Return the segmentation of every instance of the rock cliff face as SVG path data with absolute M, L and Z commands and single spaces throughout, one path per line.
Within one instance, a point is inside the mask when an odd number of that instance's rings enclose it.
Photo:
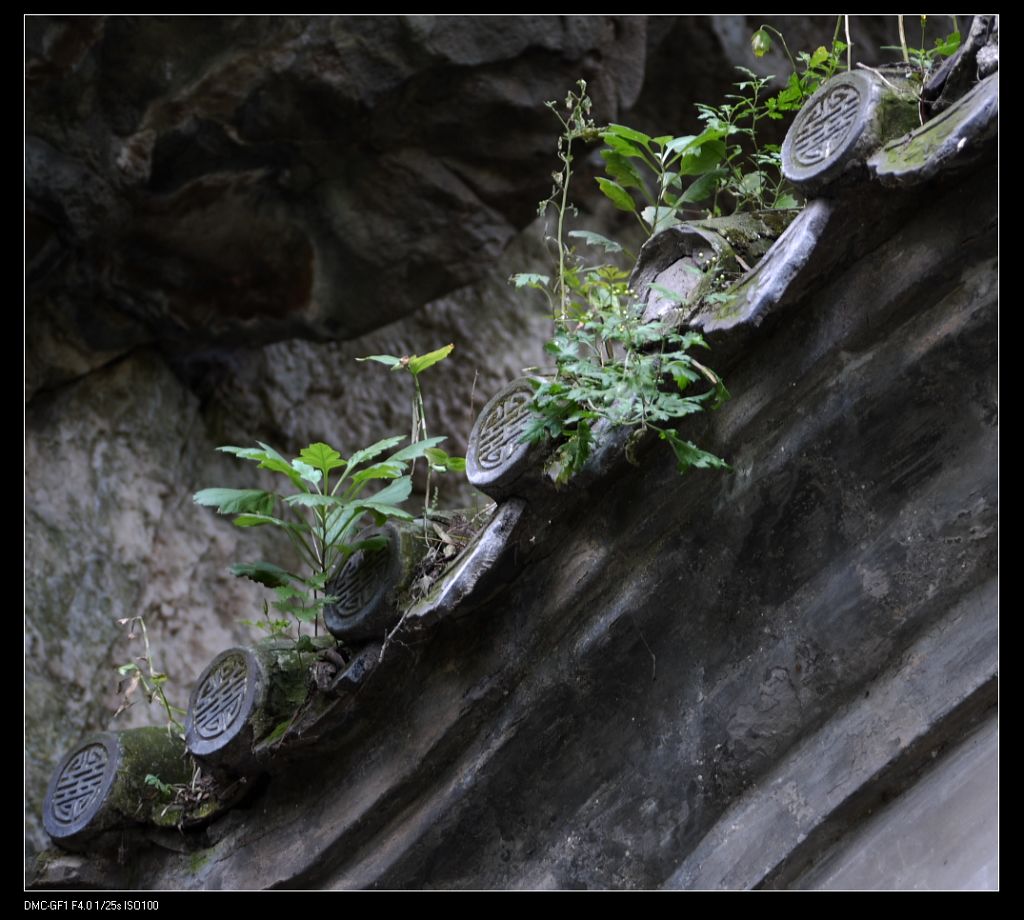
M 533 215 L 548 174 L 553 123 L 543 104 L 582 76 L 590 80 L 603 117 L 613 118 L 635 100 L 644 80 L 644 20 L 605 18 L 312 17 L 207 19 L 114 17 L 28 20 L 30 136 L 27 149 L 33 289 L 30 389 L 51 384 L 78 368 L 56 345 L 70 339 L 80 352 L 122 352 L 143 343 L 263 343 L 297 336 L 346 339 L 386 324 L 481 276 Z
M 228 563 L 274 552 L 190 503 L 204 485 L 246 483 L 215 445 L 265 439 L 287 451 L 321 437 L 348 449 L 405 428 L 408 394 L 382 369 L 354 365 L 357 354 L 420 352 L 454 340 L 457 351 L 426 396 L 433 426 L 461 449 L 479 405 L 524 366 L 539 364 L 547 324 L 539 305 L 508 293 L 506 275 L 542 262 L 533 206 L 547 191 L 554 127 L 542 103 L 585 76 L 604 117 L 657 126 L 667 79 L 680 88 L 659 124 L 691 124 L 693 100 L 720 95 L 744 49 L 756 22 L 624 18 L 508 19 L 383 18 L 231 19 L 31 17 L 28 24 L 26 444 L 28 849 L 43 846 L 38 804 L 54 761 L 80 735 L 109 725 L 114 665 L 133 656 L 114 620 L 143 613 L 182 702 L 193 678 L 220 648 L 251 638 L 237 623 L 258 608 L 260 592 L 224 574 Z M 660 885 L 730 802 L 838 705 L 852 700 L 949 610 L 981 611 L 994 564 L 994 421 L 991 173 L 876 204 L 890 219 L 789 311 L 727 368 L 735 399 L 711 433 L 738 473 L 677 480 L 660 456 L 600 486 L 601 499 L 552 522 L 502 604 L 439 633 L 366 696 L 403 715 L 394 723 L 357 718 L 331 768 L 309 763 L 274 781 L 262 804 L 273 832 L 262 841 L 232 815 L 205 842 L 215 847 L 199 876 L 151 857 L 133 880 L 143 884 Z M 281 823 L 294 803 L 320 816 L 318 846 L 307 850 Z M 280 878 L 249 878 L 242 867 L 254 852 L 280 862 Z M 156 721 L 138 705 L 120 725 Z M 831 37 L 832 19 L 805 42 L 804 47 Z M 336 776 L 354 778 L 339 795 Z

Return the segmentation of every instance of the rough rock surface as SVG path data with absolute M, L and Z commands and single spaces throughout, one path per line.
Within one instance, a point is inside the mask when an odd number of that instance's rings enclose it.
M 736 397 L 695 435 L 733 464 L 732 474 L 694 472 L 679 478 L 670 452 L 655 444 L 639 469 L 628 467 L 549 506 L 531 506 L 532 524 L 520 536 L 524 567 L 493 602 L 464 620 L 442 624 L 426 643 L 395 652 L 363 685 L 344 730 L 324 739 L 316 755 L 275 775 L 251 803 L 193 838 L 190 855 L 152 849 L 126 868 L 107 865 L 106 884 L 152 887 L 621 887 L 774 885 L 795 882 L 817 855 L 800 844 L 825 844 L 906 785 L 941 751 L 990 716 L 996 699 L 997 451 L 995 166 L 990 161 L 971 177 L 841 202 L 856 233 L 822 238 L 817 282 L 773 312 L 720 367 Z M 744 815 L 757 817 L 760 840 L 730 831 Z M 778 856 L 770 848 L 787 834 L 793 845 Z M 723 346 L 735 330 L 720 330 L 713 339 Z M 834 246 L 849 257 L 836 269 Z
M 117 680 L 114 668 L 144 653 L 141 639 L 129 643 L 116 620 L 144 614 L 154 643 L 155 665 L 170 676 L 169 697 L 183 707 L 189 686 L 213 651 L 247 635 L 236 621 L 259 610 L 256 588 L 226 574 L 237 540 L 223 522 L 198 512 L 190 500 L 194 485 L 227 475 L 227 464 L 204 435 L 196 398 L 176 380 L 156 354 L 141 350 L 33 403 L 26 434 L 26 723 L 27 821 L 32 845 L 45 843 L 39 824 L 39 804 L 57 753 L 96 728 L 159 723 L 163 716 L 140 702 L 115 723 L 110 723 Z
M 262 592 L 225 574 L 229 562 L 278 552 L 190 503 L 191 492 L 208 485 L 247 485 L 241 465 L 212 451 L 217 444 L 265 439 L 286 450 L 325 436 L 350 447 L 405 427 L 407 393 L 382 368 L 357 366 L 349 358 L 373 352 L 420 352 L 454 340 L 457 351 L 425 380 L 432 427 L 460 451 L 475 410 L 501 384 L 537 362 L 546 325 L 537 303 L 510 294 L 503 278 L 540 262 L 532 219 L 535 201 L 547 193 L 555 129 L 542 101 L 560 96 L 578 76 L 586 76 L 603 117 L 681 132 L 693 126 L 693 101 L 718 97 L 702 80 L 741 61 L 769 71 L 780 67 L 749 57 L 749 31 L 761 23 L 631 18 L 407 19 L 31 17 L 26 22 L 27 66 L 26 214 L 28 269 L 26 352 L 27 839 L 30 854 L 43 843 L 38 806 L 50 770 L 69 745 L 90 730 L 111 727 L 113 667 L 139 651 L 124 643 L 114 619 L 144 613 L 151 628 L 159 665 L 168 668 L 180 702 L 193 678 L 219 649 L 249 637 L 236 623 L 258 610 Z M 118 725 L 159 721 L 139 704 Z M 828 41 L 833 22 L 791 45 Z M 455 490 L 441 501 L 468 504 L 475 498 Z
M 325 439 L 348 452 L 388 434 L 403 434 L 409 426 L 409 382 L 375 364 L 358 364 L 353 358 L 367 354 L 423 352 L 451 340 L 458 351 L 422 379 L 431 433 L 450 433 L 449 452 L 463 454 L 468 432 L 485 397 L 529 365 L 540 363 L 549 323 L 540 304 L 513 292 L 505 279 L 535 255 L 537 233 L 524 236 L 493 267 L 493 277 L 429 304 L 416 314 L 351 342 L 321 344 L 297 340 L 214 355 L 207 350 L 173 364 L 202 400 L 151 350 L 137 351 L 31 402 L 26 442 L 27 496 L 26 596 L 30 599 L 27 621 L 27 823 L 32 848 L 46 845 L 39 822 L 39 806 L 54 763 L 68 746 L 91 730 L 159 722 L 160 713 L 140 703 L 114 722 L 116 667 L 141 653 L 141 642 L 127 643 L 116 619 L 144 614 L 160 667 L 169 670 L 173 700 L 183 706 L 193 680 L 218 650 L 255 636 L 238 621 L 258 617 L 266 591 L 226 573 L 231 562 L 260 559 L 281 560 L 282 547 L 260 530 L 240 531 L 190 500 L 197 490 L 214 485 L 242 488 L 253 485 L 251 467 L 214 451 L 216 445 L 268 442 L 291 454 L 313 440 Z M 434 477 L 443 507 L 469 506 L 483 501 L 462 479 Z M 493 342 L 510 343 L 497 352 Z
M 614 118 L 635 99 L 643 80 L 645 20 L 624 18 L 268 17 L 29 18 L 27 179 L 30 265 L 29 386 L 32 391 L 89 368 L 88 352 L 115 353 L 145 342 L 266 342 L 301 335 L 347 339 L 389 322 L 481 276 L 533 214 L 547 187 L 553 123 L 543 101 L 561 96 L 580 76 L 589 79 L 602 118 Z

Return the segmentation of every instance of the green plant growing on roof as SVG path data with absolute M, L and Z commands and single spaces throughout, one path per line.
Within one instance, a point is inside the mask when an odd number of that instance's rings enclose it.
M 932 47 L 927 47 L 926 40 L 927 15 L 920 15 L 920 47 L 911 47 L 908 43 L 906 35 L 905 18 L 902 14 L 897 17 L 900 42 L 899 46 L 883 46 L 882 50 L 901 51 L 904 63 L 910 67 L 910 75 L 922 89 L 931 73 L 940 61 L 951 56 L 957 52 L 961 43 L 961 36 L 956 16 L 952 16 L 953 31 L 944 37 L 935 38 Z
M 554 252 L 554 273 L 518 273 L 509 280 L 516 286 L 540 290 L 547 298 L 556 330 L 546 349 L 556 365 L 545 380 L 535 382 L 534 417 L 523 438 L 530 441 L 554 438 L 559 481 L 565 481 L 581 468 L 590 454 L 596 422 L 633 429 L 626 445 L 626 457 L 635 462 L 636 448 L 645 433 L 652 430 L 673 449 L 680 473 L 692 468 L 728 468 L 723 460 L 679 436 L 675 423 L 681 418 L 722 404 L 729 395 L 719 375 L 692 356 L 693 349 L 709 347 L 699 333 L 679 331 L 658 320 L 648 321 L 628 284 L 629 273 L 614 260 L 635 257 L 619 243 L 593 231 L 567 228 L 567 219 L 578 214 L 569 197 L 578 146 L 600 139 L 607 145 L 600 153 L 607 174 L 596 179 L 601 191 L 617 209 L 633 215 L 646 238 L 680 223 L 688 211 L 703 210 L 708 217 L 721 215 L 728 204 L 733 209 L 794 209 L 799 203 L 782 178 L 780 146 L 760 142 L 758 124 L 796 112 L 821 84 L 835 73 L 849 44 L 839 40 L 840 17 L 830 46 L 792 56 L 780 33 L 765 25 L 752 36 L 752 51 L 759 57 L 771 49 L 773 33 L 781 42 L 794 71 L 777 94 L 767 91 L 770 80 L 740 66 L 743 78 L 722 106 L 697 105 L 704 130 L 693 136 L 652 136 L 617 123 L 600 128 L 591 119 L 592 104 L 582 79 L 561 103 L 547 102 L 563 129 L 557 145 L 558 168 L 550 196 L 539 205 L 540 215 L 555 209 L 555 231 L 544 238 Z M 601 251 L 600 261 L 588 263 L 572 243 L 576 240 Z M 683 298 L 659 287 L 660 294 L 679 303 Z M 728 297 L 719 291 L 703 295 L 706 301 Z
M 424 535 L 427 539 L 427 528 L 432 506 L 431 497 L 431 473 L 465 472 L 465 458 L 450 455 L 436 445 L 446 438 L 430 438 L 428 434 L 422 389 L 420 378 L 422 373 L 447 357 L 455 347 L 451 343 L 424 355 L 412 355 L 400 357 L 389 355 L 373 355 L 355 359 L 359 361 L 372 361 L 385 365 L 393 372 L 408 373 L 413 381 L 410 445 L 423 444 L 423 457 L 426 464 L 427 474 L 423 514 Z M 436 505 L 436 495 L 432 504 Z
M 325 591 L 331 575 L 356 551 L 379 549 L 385 544 L 382 536 L 353 542 L 352 537 L 367 519 L 380 525 L 390 519 L 412 521 L 413 515 L 401 507 L 412 491 L 409 466 L 445 438 L 422 439 L 397 450 L 405 435 L 385 438 L 344 458 L 337 449 L 321 441 L 309 445 L 290 461 L 262 441 L 254 448 L 228 446 L 217 448 L 275 474 L 284 489 L 248 488 L 214 488 L 201 490 L 194 497 L 195 503 L 215 508 L 220 514 L 234 515 L 234 525 L 244 528 L 266 526 L 279 530 L 289 542 L 301 565 L 297 572 L 266 561 L 234 564 L 231 573 L 260 583 L 274 592 L 274 601 L 264 604 L 264 622 L 254 623 L 275 636 L 285 635 L 293 619 L 297 628 L 296 642 L 299 652 L 314 649 L 309 636 L 300 634 L 303 624 L 313 623 L 316 634 L 324 606 L 335 599 Z M 387 484 L 374 494 L 366 494 L 367 485 L 383 482 Z
M 591 104 L 582 79 L 565 99 L 565 114 L 556 103 L 548 103 L 564 128 L 557 147 L 561 168 L 555 175 L 551 196 L 539 206 L 541 215 L 552 205 L 556 212 L 556 235 L 547 240 L 556 249 L 556 275 L 520 274 L 510 279 L 516 286 L 539 289 L 546 295 L 555 321 L 555 335 L 545 347 L 556 363 L 553 375 L 535 383 L 534 417 L 524 433 L 524 441 L 556 440 L 557 481 L 565 482 L 582 467 L 591 451 L 595 422 L 634 429 L 626 446 L 626 457 L 635 463 L 638 442 L 647 431 L 653 431 L 673 449 L 680 473 L 692 467 L 727 467 L 724 461 L 678 436 L 675 420 L 721 403 L 729 394 L 716 374 L 694 359 L 689 349 L 707 346 L 698 333 L 679 334 L 661 322 L 644 322 L 624 270 L 613 263 L 586 264 L 568 240 L 575 237 L 612 255 L 623 252 L 621 245 L 598 234 L 566 230 L 566 216 L 576 212 L 569 197 L 576 143 L 601 136 L 608 140 L 611 153 L 604 158 L 621 181 L 599 180 L 603 192 L 621 209 L 633 211 L 649 234 L 660 227 L 662 202 L 678 207 L 672 192 L 682 159 L 689 154 L 699 159 L 700 149 L 713 138 L 671 146 L 670 138 L 652 138 L 617 125 L 598 132 L 589 116 Z M 625 188 L 646 188 L 630 159 L 639 159 L 657 175 L 656 191 L 649 193 L 647 210 L 640 212 Z M 703 379 L 712 385 L 706 391 L 694 394 L 692 385 Z
M 158 703 L 165 713 L 168 733 L 184 737 L 184 726 L 181 720 L 186 711 L 171 702 L 167 695 L 168 675 L 156 668 L 147 628 L 142 615 L 118 619 L 118 624 L 128 628 L 127 639 L 134 640 L 141 634 L 145 653 L 116 668 L 120 679 L 116 690 L 122 701 L 114 714 L 115 718 L 133 705 L 135 692 L 140 690 L 148 704 Z

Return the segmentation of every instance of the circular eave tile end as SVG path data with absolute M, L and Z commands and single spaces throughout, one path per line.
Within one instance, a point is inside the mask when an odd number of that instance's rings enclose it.
M 535 445 L 521 441 L 530 421 L 534 387 L 529 378 L 520 378 L 502 390 L 484 406 L 471 432 L 466 460 L 467 478 L 474 487 L 486 493 L 506 487 L 521 476 L 535 452 Z
M 49 835 L 57 841 L 78 835 L 85 831 L 101 809 L 110 793 L 120 765 L 121 755 L 120 747 L 115 736 L 103 734 L 92 737 L 66 755 L 53 774 L 44 801 L 43 815 L 44 827 Z
M 233 648 L 219 654 L 201 675 L 191 696 L 186 721 L 186 745 L 192 754 L 200 756 L 211 754 L 228 745 L 247 725 L 259 695 L 263 680 L 262 670 L 255 656 L 249 649 Z
M 847 168 L 856 157 L 862 138 L 872 122 L 878 89 L 874 80 L 859 71 L 833 77 L 812 96 L 797 115 L 783 143 L 782 152 L 783 173 L 787 180 L 799 188 L 820 186 L 834 179 Z
M 365 530 L 357 536 L 356 541 L 361 542 L 376 536 L 385 536 L 388 542 L 386 547 L 375 551 L 358 551 L 349 558 L 328 585 L 327 592 L 336 598 L 324 611 L 325 626 L 337 639 L 352 640 L 374 636 L 378 630 L 378 613 L 399 586 L 402 574 L 398 531 L 392 523 L 382 527 Z

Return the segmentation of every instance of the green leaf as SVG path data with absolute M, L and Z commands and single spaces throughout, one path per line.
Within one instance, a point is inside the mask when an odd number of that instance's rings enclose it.
M 659 432 L 660 439 L 668 441 L 676 457 L 679 472 L 684 473 L 692 467 L 701 468 L 707 468 L 730 469 L 729 465 L 719 457 L 698 448 L 691 442 L 682 440 L 674 431 L 667 430 Z
M 331 470 L 344 466 L 345 462 L 337 450 L 322 442 L 316 442 L 305 448 L 300 452 L 299 459 L 310 466 L 320 471 L 323 475 L 325 483 Z
M 325 542 L 327 546 L 333 547 L 342 542 L 353 529 L 363 514 L 361 508 L 346 504 L 338 507 L 328 512 L 326 525 L 327 533 Z
M 682 153 L 691 147 L 697 139 L 697 136 L 691 135 L 686 135 L 673 138 L 666 146 L 666 150 L 672 153 Z
M 321 471 L 298 459 L 294 459 L 291 464 L 292 467 L 302 479 L 315 485 L 321 480 L 322 476 Z
M 454 347 L 454 344 L 449 344 L 422 356 L 413 356 L 409 359 L 408 368 L 413 375 L 417 376 L 423 371 L 442 360 L 450 354 Z
M 172 786 L 162 781 L 158 776 L 151 774 L 147 774 L 144 779 L 145 784 L 156 788 L 163 799 L 170 799 L 173 795 L 173 791 Z
M 570 237 L 583 239 L 588 246 L 599 246 L 608 252 L 622 252 L 622 245 L 597 233 L 589 231 L 575 230 L 568 233 L 569 238 Z
M 363 469 L 353 475 L 352 479 L 353 483 L 360 483 L 374 479 L 394 479 L 402 475 L 405 471 L 405 464 L 386 461 Z
M 235 518 L 233 522 L 236 526 L 243 527 L 249 527 L 270 524 L 286 528 L 298 533 L 305 533 L 309 531 L 308 525 L 301 523 L 286 521 L 270 515 L 249 513 L 242 514 Z
M 302 581 L 298 577 L 271 563 L 259 561 L 254 563 L 241 563 L 232 565 L 229 570 L 237 577 L 244 577 L 269 587 L 274 588 L 288 585 L 290 581 Z
M 546 290 L 550 282 L 550 276 L 533 273 L 518 273 L 510 276 L 509 280 L 516 288 L 529 287 L 539 289 Z
M 383 439 L 366 448 L 357 451 L 349 458 L 346 471 L 358 466 L 395 446 L 405 439 L 404 434 Z M 398 455 L 394 455 L 388 459 L 392 461 L 399 459 Z
M 424 456 L 424 451 L 446 440 L 446 436 L 439 436 L 420 440 L 409 445 L 388 457 L 388 462 L 402 462 L 414 460 Z
M 293 617 L 301 622 L 313 622 L 317 617 L 320 610 L 324 605 L 322 598 L 309 605 L 305 605 L 296 601 L 274 602 L 271 605 L 277 610 Z
M 370 500 L 359 502 L 360 507 L 369 512 L 373 515 L 377 524 L 382 525 L 389 518 L 393 518 L 408 521 L 415 519 L 413 515 L 403 509 L 396 506 Z
M 321 507 L 338 504 L 343 500 L 338 497 L 316 493 L 298 493 L 284 498 L 285 503 L 293 507 Z
M 700 375 L 685 364 L 677 362 L 666 367 L 666 371 L 671 374 L 676 385 L 680 391 L 684 391 L 689 384 L 700 380 Z
M 698 147 L 685 153 L 679 162 L 678 169 L 681 175 L 699 175 L 712 169 L 726 158 L 726 145 L 721 139 L 709 139 Z
M 713 170 L 697 178 L 686 190 L 680 198 L 680 202 L 693 203 L 702 201 L 710 197 L 716 190 L 719 180 L 723 173 L 719 170 Z
M 264 452 L 266 456 L 260 463 L 260 468 L 270 469 L 274 471 L 282 473 L 290 478 L 296 486 L 305 490 L 301 477 L 288 462 L 284 457 L 271 447 L 261 442 L 257 442 Z
M 809 70 L 816 68 L 823 63 L 829 58 L 829 51 L 823 46 L 819 46 L 812 54 L 808 63 Z
M 775 201 L 774 208 L 779 209 L 790 209 L 797 208 L 799 204 L 796 198 L 790 194 L 786 193 L 779 196 Z
M 218 446 L 216 450 L 234 455 L 242 459 L 261 460 L 267 456 L 264 451 L 253 448 L 243 448 L 235 446 Z
M 371 361 L 377 362 L 393 368 L 401 365 L 401 359 L 390 355 L 369 355 L 371 356 L 357 357 L 355 360 L 360 362 Z
M 646 187 L 640 174 L 629 158 L 612 149 L 601 150 L 601 155 L 605 162 L 605 168 L 608 175 L 623 187 L 632 187 L 642 190 Z
M 744 174 L 739 183 L 739 188 L 744 194 L 754 196 L 760 193 L 763 183 L 763 177 L 760 172 L 756 171 Z
M 226 446 L 217 447 L 218 451 L 232 454 L 240 458 L 259 462 L 259 467 L 282 473 L 292 480 L 296 486 L 305 489 L 302 483 L 301 478 L 283 457 L 274 450 L 261 442 L 257 442 L 261 449 Z
M 636 206 L 632 198 L 621 186 L 614 182 L 603 177 L 598 177 L 596 180 L 604 195 L 609 198 L 618 209 L 630 212 L 636 212 Z
M 273 510 L 275 498 L 274 493 L 256 489 L 241 489 L 211 488 L 202 490 L 193 496 L 194 502 L 200 505 L 216 507 L 219 514 L 230 514 L 244 512 L 251 512 L 265 514 Z
M 578 424 L 575 435 L 570 442 L 570 466 L 573 471 L 581 469 L 589 456 L 592 442 L 591 428 L 588 422 L 581 420 Z
M 959 49 L 961 41 L 961 36 L 958 31 L 950 34 L 944 39 L 936 38 L 934 52 L 944 57 L 949 57 Z
M 602 138 L 608 146 L 623 156 L 642 159 L 646 162 L 646 158 L 644 152 L 640 148 L 635 146 L 624 138 L 606 132 L 602 134 Z
M 406 476 L 393 481 L 382 490 L 365 500 L 360 499 L 359 504 L 365 504 L 369 502 L 376 504 L 399 504 L 407 499 L 411 493 L 412 487 L 411 477 Z
M 641 213 L 641 217 L 652 229 L 652 234 L 677 225 L 681 222 L 675 217 L 676 209 L 673 207 L 646 207 Z
M 608 125 L 603 131 L 601 135 L 606 141 L 609 135 L 621 138 L 638 143 L 645 147 L 649 144 L 651 140 L 650 136 L 629 127 L 612 123 Z
M 465 458 L 450 456 L 444 451 L 436 448 L 429 448 L 424 451 L 426 457 L 435 471 L 455 471 L 460 472 L 465 470 Z

